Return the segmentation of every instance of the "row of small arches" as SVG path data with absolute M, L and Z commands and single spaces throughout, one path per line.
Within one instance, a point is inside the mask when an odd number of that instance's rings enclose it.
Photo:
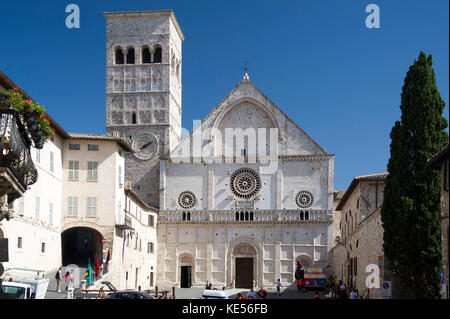
M 162 63 L 162 49 L 160 46 L 156 46 L 152 51 L 149 46 L 143 46 L 141 49 L 141 63 L 143 64 L 158 63 Z M 115 52 L 115 65 L 130 64 L 135 64 L 135 51 L 134 47 L 128 47 L 124 50 L 121 46 L 115 48 L 114 52 Z

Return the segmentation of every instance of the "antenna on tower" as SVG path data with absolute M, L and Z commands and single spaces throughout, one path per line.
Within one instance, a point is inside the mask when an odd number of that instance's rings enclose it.
M 243 79 L 244 80 L 249 81 L 248 69 L 248 65 L 249 63 L 247 60 L 243 62 L 244 66 L 242 69 L 243 69 L 245 73 Z

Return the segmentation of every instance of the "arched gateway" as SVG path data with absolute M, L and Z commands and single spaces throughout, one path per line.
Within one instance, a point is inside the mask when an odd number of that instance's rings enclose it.
M 92 228 L 84 227 L 73 227 L 75 228 L 70 228 L 64 231 L 61 236 L 62 248 L 62 260 L 63 266 L 74 264 L 82 267 L 86 267 L 90 259 L 91 265 L 95 265 L 95 258 L 101 259 L 103 249 L 103 245 L 102 241 L 103 237 L 101 233 Z

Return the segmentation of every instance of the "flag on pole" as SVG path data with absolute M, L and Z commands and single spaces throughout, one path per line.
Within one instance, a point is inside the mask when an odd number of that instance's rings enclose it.
M 86 280 L 88 286 L 92 285 L 94 281 L 92 267 L 91 268 L 90 258 L 89 260 L 85 276 L 85 280 Z
M 110 259 L 110 249 L 108 248 L 107 256 L 105 264 L 105 269 L 106 273 L 108 272 L 108 268 Z
M 104 267 L 103 263 L 104 265 L 103 258 L 103 253 L 101 254 L 100 267 L 100 271 L 102 275 L 103 273 L 103 265 Z
M 96 255 L 95 266 L 95 279 L 99 278 L 98 277 L 100 267 L 99 264 L 97 256 Z

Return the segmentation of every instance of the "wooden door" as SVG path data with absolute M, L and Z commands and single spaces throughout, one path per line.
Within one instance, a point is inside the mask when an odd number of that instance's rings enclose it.
M 253 283 L 253 258 L 236 258 L 236 274 L 235 287 L 238 288 L 243 288 L 248 289 L 252 287 Z

